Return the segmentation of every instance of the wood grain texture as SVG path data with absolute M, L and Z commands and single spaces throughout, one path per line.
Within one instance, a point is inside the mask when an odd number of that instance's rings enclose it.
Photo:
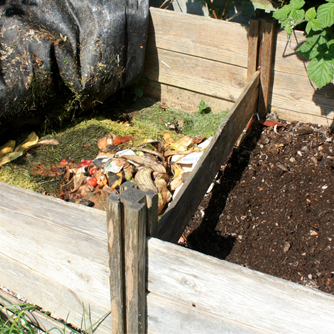
M 211 182 L 218 171 L 222 162 L 225 160 L 254 112 L 258 96 L 259 76 L 259 72 L 256 72 L 216 132 L 209 146 L 203 154 L 193 170 L 191 175 L 176 196 L 159 222 L 158 229 L 158 238 L 176 243 L 188 223 L 202 199 Z
M 320 90 L 314 90 L 307 76 L 302 76 L 281 72 L 276 72 L 274 80 L 273 91 L 271 97 L 271 106 L 281 109 L 286 109 L 317 116 L 324 116 L 331 120 L 334 118 L 334 85 L 329 85 Z M 296 120 L 299 120 L 297 116 Z
M 257 20 L 250 20 L 249 30 L 248 45 L 248 52 L 247 73 L 247 80 L 250 80 L 253 75 L 258 69 L 258 56 L 259 28 L 259 21 Z
M 123 220 L 122 205 L 120 201 L 120 196 L 115 193 L 109 195 L 106 202 L 107 212 L 108 247 L 109 257 L 110 279 L 110 293 L 111 309 L 112 329 L 112 333 L 117 334 L 121 334 L 125 332 L 125 321 L 126 317 L 125 310 L 125 302 L 124 298 L 125 292 L 124 261 L 123 228 Z
M 188 303 L 180 302 L 174 299 L 166 298 L 160 295 L 150 292 L 147 297 L 148 303 L 148 333 L 159 333 L 178 334 L 182 333 L 201 334 L 216 334 L 220 333 L 229 334 L 260 334 L 271 333 L 273 332 L 264 331 L 245 324 L 241 322 L 237 322 L 225 317 L 218 316 Z
M 70 203 L 36 193 L 31 191 L 0 183 L 0 261 L 2 269 L 0 273 L 0 284 L 28 299 L 33 303 L 39 305 L 63 319 L 68 317 L 68 321 L 79 327 L 81 326 L 84 304 L 86 311 L 90 310 L 93 323 L 110 311 L 110 300 L 107 231 L 105 212 Z M 99 333 L 110 333 L 111 323 L 110 315 L 99 328 Z
M 275 25 L 274 21 L 268 22 L 260 19 L 259 25 L 259 29 L 260 41 L 259 49 L 258 62 L 260 70 L 260 84 L 258 106 L 258 112 L 261 117 L 265 117 L 269 110 L 269 101 L 270 93 L 272 86 L 272 76 L 273 68 L 272 68 L 274 53 L 274 29 Z
M 149 190 L 145 192 L 146 196 L 147 212 L 147 227 L 146 225 L 147 236 L 156 237 L 157 237 L 158 214 L 158 194 L 154 191 L 150 189 Z
M 333 312 L 334 306 L 334 296 L 313 290 L 300 285 L 224 261 L 175 245 L 152 238 L 148 242 L 149 248 L 148 260 L 149 265 L 148 290 L 153 293 L 181 304 L 185 304 L 184 309 L 196 304 L 196 311 L 208 312 L 253 327 L 254 331 L 261 330 L 279 334 L 285 333 L 308 334 L 320 333 L 329 334 L 333 332 L 334 322 Z
M 334 119 L 330 119 L 324 116 L 318 116 L 311 114 L 303 113 L 292 110 L 282 108 L 273 107 L 272 112 L 276 113 L 279 118 L 290 122 L 294 122 L 298 120 L 299 122 L 306 123 L 310 123 L 324 126 L 333 127 L 334 127 Z
M 227 63 L 239 66 L 246 68 L 248 55 L 247 46 L 247 27 L 237 23 L 233 23 L 199 16 L 158 9 L 150 7 L 151 20 L 148 33 L 148 45 L 159 48 L 177 52 Z
M 198 105 L 202 99 L 208 106 L 209 106 L 212 112 L 219 112 L 223 111 L 228 110 L 233 106 L 234 102 L 191 91 L 176 87 L 164 84 L 154 81 L 150 81 L 148 85 L 145 88 L 145 95 L 156 99 L 165 103 L 169 106 L 175 108 L 191 113 L 194 113 L 198 111 Z
M 247 77 L 247 69 L 236 66 L 183 54 L 176 53 L 171 51 L 148 47 L 145 60 L 145 73 L 150 80 L 166 84 L 196 92 L 232 101 L 235 101 L 246 85 Z
M 332 312 L 334 305 L 334 296 L 312 290 L 296 284 L 210 257 L 200 253 L 153 238 L 149 238 L 147 267 L 148 275 L 148 333 L 179 333 L 181 328 L 190 333 L 210 333 L 221 332 L 219 328 L 224 329 L 224 333 L 312 333 L 331 333 L 334 323 Z M 107 225 L 105 221 L 105 213 L 45 196 L 26 190 L 1 183 L 0 190 L 0 258 L 1 264 L 0 283 L 52 312 L 58 317 L 66 317 L 69 310 L 69 321 L 77 325 L 82 314 L 81 303 L 85 302 L 86 310 L 90 310 L 93 323 L 106 310 L 110 309 L 110 297 L 107 240 Z M 110 319 L 102 324 L 95 333 L 111 333 L 111 323 Z M 106 264 L 101 269 L 101 262 Z
M 300 56 L 296 51 L 301 44 L 306 41 L 306 39 L 302 31 L 295 31 L 291 36 L 289 41 L 285 30 L 279 30 L 276 35 L 276 48 L 274 66 L 275 71 L 276 71 L 294 74 L 296 75 L 307 76 L 307 73 L 305 67 L 307 65 L 308 61 Z
M 121 194 L 120 199 L 123 206 L 123 214 L 124 264 L 125 289 L 126 321 L 126 333 L 144 333 L 146 328 L 146 239 L 147 212 L 146 193 L 133 187 L 129 186 Z

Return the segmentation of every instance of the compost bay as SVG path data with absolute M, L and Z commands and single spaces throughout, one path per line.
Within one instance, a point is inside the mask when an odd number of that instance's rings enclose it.
M 282 122 L 284 126 L 268 127 L 255 123 L 252 130 L 248 132 L 240 146 L 234 149 L 228 161 L 222 166 L 212 192 L 206 195 L 179 242 L 195 250 L 269 274 L 289 280 L 330 293 L 334 294 L 334 187 L 333 183 L 334 173 L 334 156 L 333 135 L 328 128 L 315 125 L 298 123 L 286 124 Z

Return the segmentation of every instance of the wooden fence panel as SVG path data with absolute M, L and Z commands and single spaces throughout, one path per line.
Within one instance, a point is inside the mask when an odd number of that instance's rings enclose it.
M 247 68 L 248 50 L 248 27 L 237 23 L 233 23 L 221 20 L 214 20 L 206 17 L 163 10 L 150 7 L 151 20 L 149 30 L 148 45 L 157 48 L 195 56 Z
M 110 310 L 109 267 L 106 214 L 102 211 L 70 203 L 0 182 L 0 261 L 2 269 L 0 273 L 0 284 L 13 291 L 18 293 L 34 303 L 53 313 L 58 317 L 65 319 L 77 326 L 81 326 L 84 305 L 87 313 L 90 312 L 92 321 L 97 321 Z M 110 333 L 111 323 L 110 315 L 100 327 L 99 333 Z
M 145 90 L 145 94 L 165 102 L 169 105 L 186 111 L 193 112 L 197 111 L 199 102 L 203 99 L 213 112 L 220 112 L 232 107 L 233 103 L 241 93 L 247 82 L 248 41 L 247 36 L 248 32 L 247 27 L 238 24 L 186 14 L 151 8 L 151 21 L 149 26 L 147 48 L 144 73 L 151 80 Z
M 174 303 L 185 310 L 192 308 L 199 312 L 209 312 L 207 314 L 220 316 L 222 324 L 226 318 L 236 323 L 245 324 L 252 327 L 254 331 L 267 331 L 271 333 L 312 334 L 316 333 L 329 334 L 333 332 L 334 324 L 333 310 L 334 306 L 334 296 L 305 287 L 301 285 L 258 272 L 232 263 L 215 258 L 175 245 L 151 238 L 149 241 L 148 254 L 149 267 L 148 286 L 149 291 L 162 297 L 166 297 L 167 304 L 161 305 L 161 313 L 159 320 L 164 316 L 163 308 Z M 247 333 L 242 329 L 236 333 Z M 148 323 L 157 319 L 150 320 L 150 311 Z M 188 333 L 194 333 L 190 329 Z

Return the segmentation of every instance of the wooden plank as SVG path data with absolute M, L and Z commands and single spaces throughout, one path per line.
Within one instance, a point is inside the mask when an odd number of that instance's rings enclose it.
M 233 321 L 225 317 L 221 317 L 193 306 L 188 303 L 179 302 L 174 299 L 165 298 L 152 292 L 147 295 L 148 303 L 148 333 L 159 333 L 178 334 L 182 333 L 201 334 L 206 334 L 229 333 L 238 334 L 273 333 L 258 329 L 240 322 Z
M 110 280 L 111 320 L 112 318 L 112 333 L 125 333 L 125 321 L 126 317 L 125 310 L 125 303 L 124 296 L 125 292 L 124 279 L 125 281 L 124 272 L 124 263 L 123 252 L 124 246 L 122 220 L 123 220 L 122 207 L 120 200 L 120 196 L 114 193 L 108 196 L 106 203 L 107 211 L 108 248 L 109 256 Z
M 273 107 L 292 110 L 302 113 L 312 114 L 316 116 L 325 116 L 331 120 L 334 116 L 334 85 L 328 85 L 321 90 L 314 90 L 307 76 L 302 77 L 302 76 L 280 72 L 276 72 L 275 74 L 273 90 L 271 100 L 271 106 Z
M 265 117 L 269 110 L 269 101 L 271 88 L 272 84 L 272 80 L 273 68 L 272 68 L 274 53 L 274 28 L 275 24 L 274 21 L 268 22 L 260 19 L 259 32 L 260 36 L 260 40 L 258 62 L 261 74 L 260 77 L 259 102 L 258 100 L 258 112 L 261 117 Z
M 250 80 L 253 75 L 258 69 L 258 45 L 259 25 L 259 21 L 257 20 L 250 20 L 249 30 L 248 45 L 248 57 L 247 76 L 247 80 Z
M 283 108 L 272 107 L 272 112 L 275 112 L 280 119 L 285 120 L 291 122 L 298 121 L 304 123 L 310 123 L 324 126 L 333 127 L 334 127 L 334 122 L 333 118 L 329 118 L 325 116 L 319 116 L 311 114 L 296 112 L 296 111 Z
M 304 35 L 302 31 L 295 31 L 291 36 L 289 41 L 286 33 L 283 29 L 277 32 L 276 39 L 276 49 L 274 65 L 275 71 L 289 73 L 303 76 L 307 76 L 307 73 L 305 67 L 307 65 L 308 61 L 300 56 L 296 51 L 301 44 L 306 41 L 306 37 Z
M 110 299 L 107 230 L 105 213 L 99 210 L 64 202 L 62 200 L 42 195 L 31 191 L 0 183 L 0 261 L 2 269 L 0 273 L 0 284 L 24 297 L 60 318 L 67 319 L 77 327 L 81 326 L 84 305 L 87 312 L 90 311 L 91 319 L 93 323 L 101 318 L 110 311 Z M 110 333 L 111 327 L 110 315 L 99 328 L 99 333 Z
M 158 214 L 158 194 L 152 190 L 149 189 L 146 193 L 147 214 L 147 227 L 146 225 L 147 231 L 147 236 L 156 237 L 157 237 Z
M 148 45 L 156 48 L 160 48 L 186 54 L 232 64 L 246 68 L 248 55 L 246 46 L 248 42 L 247 39 L 247 27 L 240 25 L 242 24 L 228 22 L 221 20 L 213 20 L 209 18 L 153 8 L 150 8 L 151 20 L 148 33 Z
M 67 328 L 64 324 L 46 315 L 42 312 L 37 310 L 29 311 L 30 315 L 26 316 L 31 320 L 31 324 L 32 324 L 37 328 L 45 332 L 50 331 L 52 334 L 52 331 L 61 333 L 66 334 L 72 334 L 73 332 Z M 0 306 L 8 306 L 18 304 L 22 304 L 22 301 L 8 293 L 0 289 Z M 6 311 L 0 311 L 5 315 L 6 315 Z
M 147 55 L 145 59 L 145 73 L 150 80 L 174 86 L 196 92 L 232 101 L 235 101 L 242 92 L 247 80 L 247 69 L 240 67 L 187 55 L 173 52 L 168 50 L 156 49 L 147 47 Z
M 192 172 L 192 176 L 187 180 L 159 222 L 158 231 L 158 237 L 164 240 L 175 242 L 178 240 L 202 199 L 211 182 L 218 171 L 222 162 L 226 159 L 250 118 L 254 112 L 257 101 L 259 81 L 259 72 L 256 72 L 216 132 L 210 144 L 196 165 Z
M 153 293 L 174 301 L 185 304 L 189 307 L 196 304 L 196 310 L 218 315 L 253 327 L 254 331 L 257 329 L 279 334 L 284 333 L 308 334 L 321 333 L 332 333 L 334 326 L 333 310 L 334 306 L 334 296 L 308 288 L 304 286 L 268 275 L 231 263 L 199 253 L 183 247 L 152 238 L 149 241 L 149 249 L 148 259 L 149 263 L 148 290 Z M 160 308 L 164 308 L 166 304 L 162 304 Z
M 150 81 L 148 85 L 145 88 L 145 95 L 156 99 L 165 103 L 169 106 L 175 108 L 191 113 L 198 112 L 198 105 L 202 99 L 208 106 L 209 106 L 212 112 L 219 112 L 223 111 L 228 110 L 233 107 L 234 102 L 191 91 L 160 83 L 155 81 Z

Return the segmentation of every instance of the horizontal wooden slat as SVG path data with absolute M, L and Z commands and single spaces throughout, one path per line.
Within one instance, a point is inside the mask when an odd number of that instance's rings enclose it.
M 46 196 L 27 190 L 0 183 L 0 261 L 2 269 L 0 273 L 0 284 L 28 299 L 33 303 L 38 305 L 75 325 L 80 327 L 83 314 L 83 303 L 87 311 L 90 310 L 93 323 L 110 311 L 110 296 L 106 220 L 105 213 L 99 210 L 84 207 Z M 110 332 L 110 316 L 104 322 L 100 329 L 101 334 Z
M 207 95 L 194 92 L 187 90 L 164 84 L 158 82 L 150 81 L 148 85 L 145 88 L 145 95 L 156 99 L 165 103 L 170 107 L 176 108 L 190 113 L 198 112 L 198 105 L 202 99 L 208 106 L 209 106 L 212 112 L 220 112 L 228 110 L 232 107 L 234 103 L 230 101 L 214 97 Z
M 332 333 L 334 326 L 333 310 L 334 306 L 334 296 L 313 290 L 297 284 L 252 270 L 244 267 L 214 258 L 179 246 L 166 243 L 152 238 L 149 242 L 148 256 L 149 266 L 148 289 L 156 294 L 166 297 L 188 306 L 196 305 L 196 310 L 204 311 L 225 317 L 248 325 L 254 328 L 279 334 L 284 333 L 308 334 L 321 333 Z M 187 332 L 192 333 L 191 329 Z
M 165 50 L 148 47 L 145 62 L 145 73 L 148 77 L 151 80 L 196 92 L 232 101 L 236 100 L 246 85 L 247 77 L 247 69 L 223 63 L 169 51 Z
M 149 35 L 148 44 L 155 47 L 195 56 L 228 63 L 247 68 L 248 47 L 247 49 L 247 27 L 240 25 L 242 24 L 228 22 L 221 20 L 214 20 L 210 18 L 164 10 L 150 7 L 151 21 L 149 28 Z
M 312 114 L 316 116 L 325 116 L 331 120 L 334 116 L 334 85 L 329 85 L 320 90 L 314 90 L 307 76 L 302 77 L 298 75 L 280 72 L 275 72 L 274 83 L 271 100 L 271 106 L 274 107 L 292 110 L 302 113 Z
M 150 292 L 147 297 L 148 301 L 148 322 L 149 324 L 148 333 L 159 333 L 178 334 L 182 333 L 201 334 L 233 333 L 234 334 L 259 334 L 272 333 L 270 332 L 261 330 L 245 324 L 241 322 L 237 322 L 225 317 L 217 316 L 200 308 L 195 305 L 191 305 L 188 303 L 180 302 L 174 299 L 167 298 Z
M 302 123 L 309 123 L 321 125 L 323 126 L 334 127 L 334 120 L 326 117 L 324 116 L 318 116 L 310 114 L 298 112 L 292 110 L 281 108 L 274 107 L 273 106 L 272 111 L 276 113 L 280 119 L 285 120 L 291 122 L 298 121 Z
M 201 201 L 205 193 L 221 165 L 227 158 L 233 147 L 255 110 L 259 88 L 259 72 L 255 72 L 249 83 L 248 83 L 243 92 L 225 118 L 217 130 L 209 146 L 205 151 L 197 163 L 188 179 L 170 204 L 167 210 L 159 222 L 158 231 L 158 238 L 176 243 Z
M 295 31 L 295 33 L 291 35 L 289 43 L 286 32 L 283 30 L 281 30 L 277 33 L 276 50 L 274 66 L 275 71 L 277 71 L 294 74 L 302 76 L 307 76 L 307 73 L 305 69 L 305 65 L 309 62 L 300 56 L 296 51 L 298 48 L 306 39 L 301 31 Z

